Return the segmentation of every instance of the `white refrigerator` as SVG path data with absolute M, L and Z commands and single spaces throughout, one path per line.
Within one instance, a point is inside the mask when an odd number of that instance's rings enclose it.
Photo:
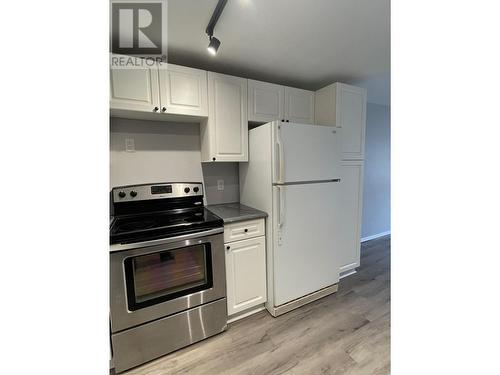
M 289 123 L 274 121 L 249 130 L 249 163 L 240 163 L 240 203 L 268 212 L 266 231 L 267 285 L 268 299 L 266 306 L 272 315 L 276 316 L 336 291 L 338 282 L 340 261 L 338 256 L 339 236 L 338 232 L 340 213 L 340 162 L 341 156 L 340 129 L 325 126 Z

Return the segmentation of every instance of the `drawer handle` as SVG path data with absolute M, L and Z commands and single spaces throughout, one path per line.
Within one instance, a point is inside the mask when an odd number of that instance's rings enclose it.
M 247 227 L 246 229 L 245 227 L 244 232 L 247 233 L 248 231 Z
M 229 250 L 230 250 L 230 246 L 227 246 L 226 249 Z

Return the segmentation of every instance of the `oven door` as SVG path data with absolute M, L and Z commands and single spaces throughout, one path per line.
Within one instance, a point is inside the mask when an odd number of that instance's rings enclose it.
M 166 239 L 123 245 L 113 245 L 110 257 L 110 304 L 111 324 L 113 333 L 219 299 L 226 297 L 225 278 L 225 259 L 222 228 Z

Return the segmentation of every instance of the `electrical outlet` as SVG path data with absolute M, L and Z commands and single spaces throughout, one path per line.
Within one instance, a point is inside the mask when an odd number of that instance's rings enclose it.
M 217 190 L 222 191 L 224 190 L 224 180 L 217 180 Z
M 128 152 L 134 152 L 135 150 L 135 140 L 132 138 L 126 138 L 125 141 L 125 151 Z

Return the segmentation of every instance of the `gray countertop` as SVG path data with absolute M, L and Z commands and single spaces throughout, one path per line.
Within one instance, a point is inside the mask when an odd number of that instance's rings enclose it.
M 212 205 L 208 205 L 206 208 L 219 217 L 223 220 L 225 224 L 230 223 L 254 219 L 263 218 L 268 217 L 267 213 L 247 206 L 243 205 L 238 202 L 232 203 Z

